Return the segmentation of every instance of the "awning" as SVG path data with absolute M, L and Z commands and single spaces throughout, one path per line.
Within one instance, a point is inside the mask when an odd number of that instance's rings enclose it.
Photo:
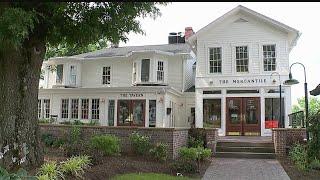
M 316 88 L 311 91 L 310 92 L 311 95 L 315 96 L 320 95 L 320 83 Z

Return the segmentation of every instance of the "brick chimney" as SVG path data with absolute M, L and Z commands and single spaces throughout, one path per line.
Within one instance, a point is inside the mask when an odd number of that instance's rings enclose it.
M 193 27 L 185 27 L 185 40 L 189 40 L 187 39 L 192 36 L 194 33 L 193 29 L 191 28 Z

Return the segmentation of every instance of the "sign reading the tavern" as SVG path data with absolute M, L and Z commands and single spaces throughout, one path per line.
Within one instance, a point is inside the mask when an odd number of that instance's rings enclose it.
M 249 78 L 251 79 L 233 79 L 227 80 L 229 79 L 219 80 L 220 84 L 231 84 L 229 83 L 236 84 L 257 84 L 266 83 L 267 81 L 266 79 L 262 78 L 261 79 L 257 78 L 251 78 L 253 79 Z
M 120 96 L 123 97 L 142 97 L 145 96 L 141 93 L 121 93 Z

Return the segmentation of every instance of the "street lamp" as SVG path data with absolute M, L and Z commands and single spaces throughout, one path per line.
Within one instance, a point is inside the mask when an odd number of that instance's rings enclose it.
M 292 78 L 292 76 L 291 69 L 293 65 L 298 64 L 302 65 L 304 70 L 304 75 L 305 83 L 304 81 L 305 97 L 305 110 L 306 116 L 305 114 L 306 131 L 307 141 L 309 140 L 308 127 L 309 126 L 308 119 L 309 112 L 308 105 L 308 92 L 307 87 L 306 74 L 305 67 L 302 63 L 298 62 L 293 63 L 290 67 L 289 80 L 287 80 L 283 83 L 287 85 L 292 85 L 297 84 L 300 82 L 297 80 Z M 302 127 L 304 127 L 304 121 L 302 121 Z
M 279 123 L 280 121 L 280 127 L 284 127 L 284 124 L 282 120 L 282 92 L 281 79 L 280 74 L 278 72 L 274 72 L 270 75 L 270 79 L 271 78 L 273 74 L 277 74 L 279 78 L 279 89 L 280 103 L 280 110 L 279 108 L 280 112 L 280 116 L 278 117 L 280 117 L 279 121 L 280 119 Z M 272 82 L 275 83 L 275 80 Z

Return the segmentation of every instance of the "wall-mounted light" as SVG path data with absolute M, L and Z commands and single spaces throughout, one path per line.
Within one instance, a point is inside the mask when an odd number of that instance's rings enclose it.
M 166 114 L 169 115 L 171 114 L 172 108 L 167 108 Z

